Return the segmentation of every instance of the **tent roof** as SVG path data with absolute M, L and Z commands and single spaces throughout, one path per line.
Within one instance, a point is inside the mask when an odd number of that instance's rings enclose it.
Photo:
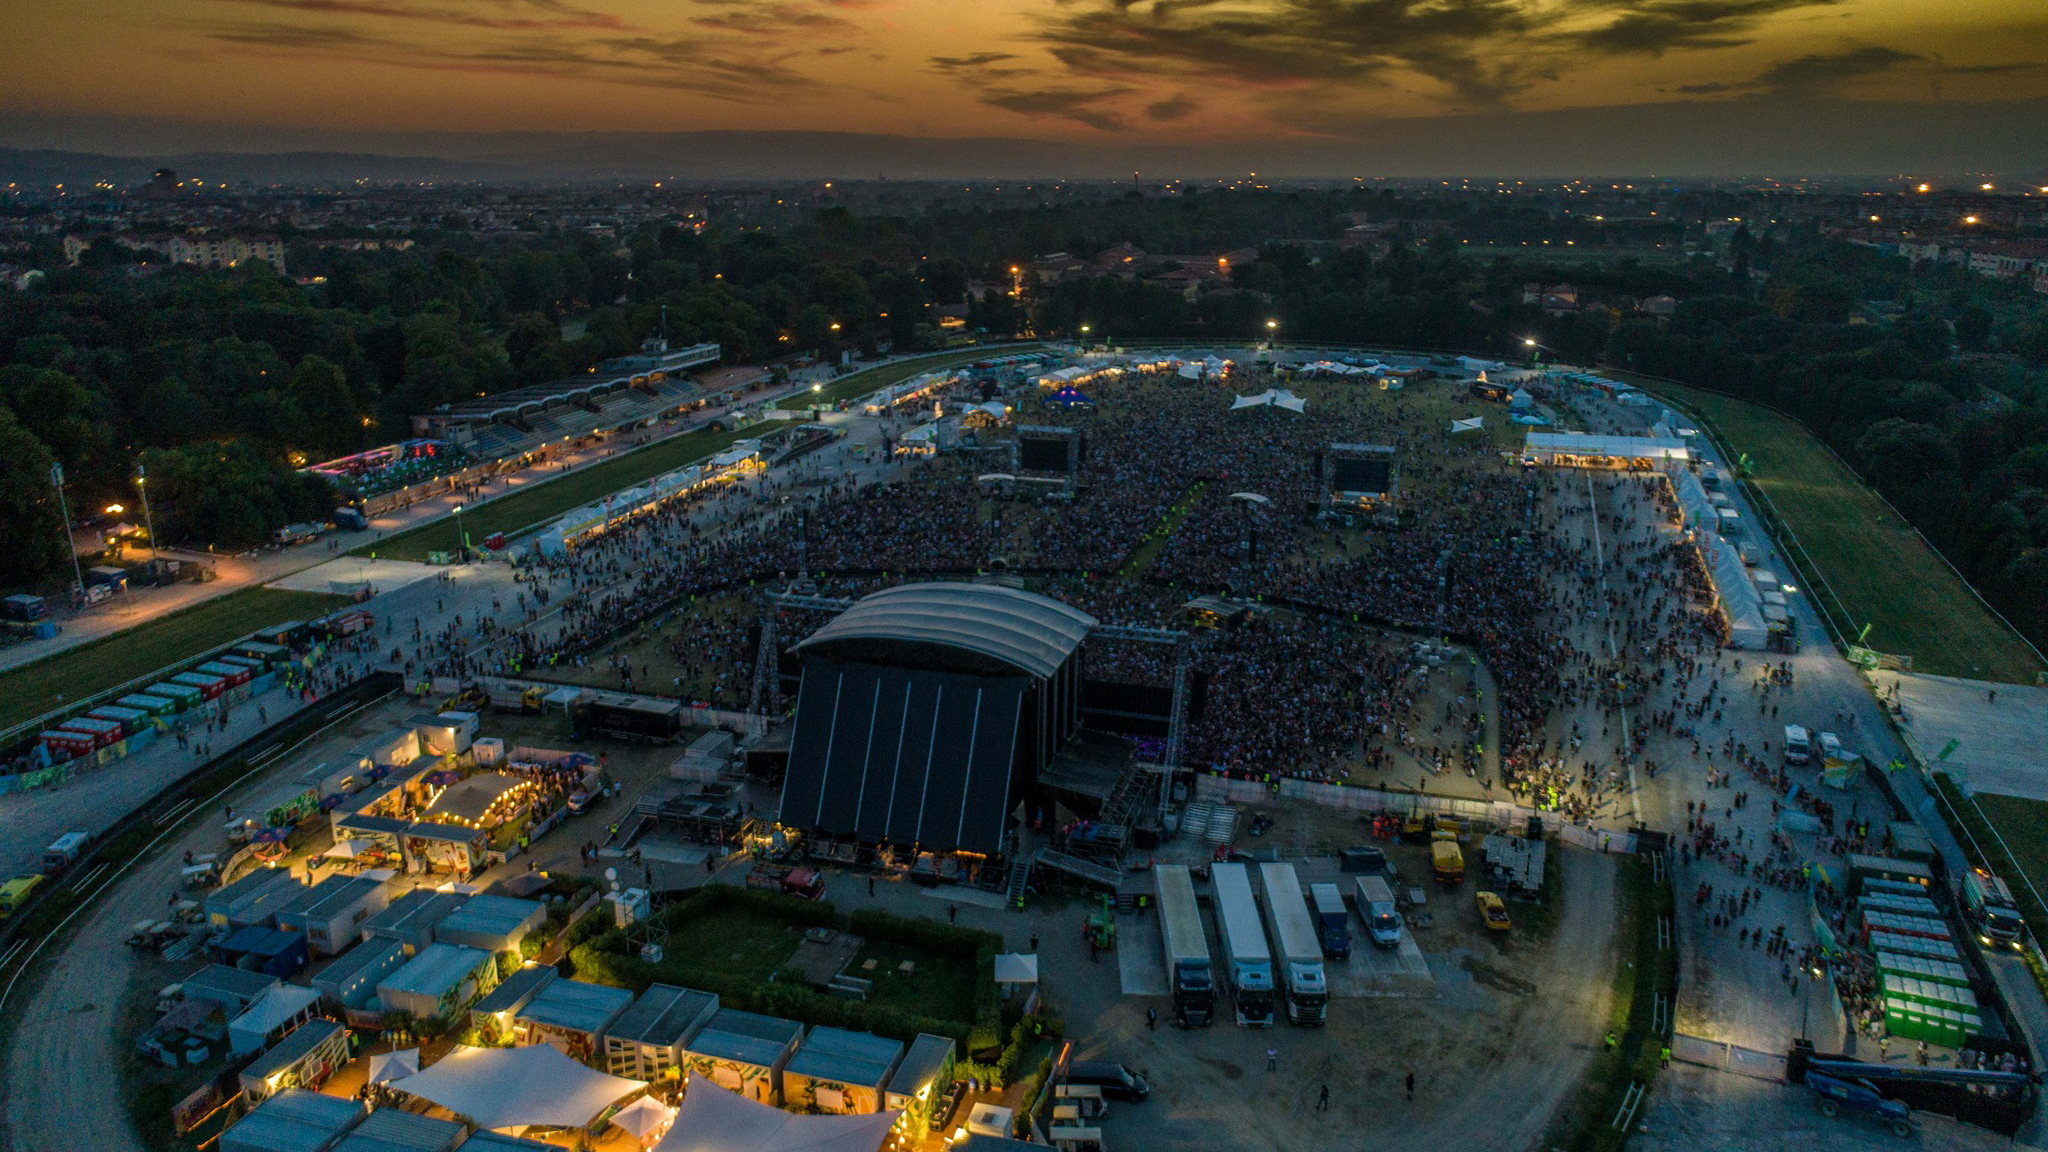
M 499 1129 L 529 1124 L 565 1128 L 585 1126 L 600 1112 L 623 1097 L 644 1088 L 646 1082 L 608 1075 L 583 1065 L 549 1044 L 505 1049 L 457 1047 L 442 1061 L 397 1083 L 396 1089 L 471 1119 L 480 1128 Z
M 267 1033 L 295 1017 L 320 1000 L 322 994 L 307 987 L 281 983 L 271 987 L 244 1012 L 229 1023 L 231 1029 L 254 1033 Z
M 412 1048 L 374 1054 L 370 1057 L 367 1078 L 369 1083 L 387 1083 L 402 1079 L 419 1071 L 419 1048 Z
M 991 657 L 1028 674 L 1049 679 L 1074 652 L 1096 622 L 1085 613 L 1047 597 L 997 585 L 935 582 L 902 585 L 869 594 L 795 647 L 803 649 L 853 640 L 891 640 L 949 647 Z
M 656 1145 L 655 1152 L 878 1152 L 900 1114 L 894 1111 L 858 1115 L 802 1116 L 752 1101 L 692 1074 L 677 1115 L 666 1136 Z
M 999 954 L 995 957 L 994 978 L 996 983 L 1036 983 L 1038 979 L 1038 959 L 1035 954 L 1015 953 L 1011 954 Z

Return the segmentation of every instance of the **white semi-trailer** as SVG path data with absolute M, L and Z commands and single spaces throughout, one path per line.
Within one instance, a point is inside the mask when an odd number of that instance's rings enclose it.
M 1271 1027 L 1274 1022 L 1274 981 L 1272 961 L 1246 867 L 1242 864 L 1222 863 L 1212 866 L 1217 926 L 1227 965 L 1227 975 L 1239 1026 L 1245 1027 Z
M 1281 970 L 1289 1020 L 1299 1026 L 1321 1026 L 1326 1020 L 1328 991 L 1321 947 L 1292 863 L 1266 863 L 1259 865 L 1265 898 L 1263 912 L 1269 937 Z
M 1214 1022 L 1215 980 L 1210 950 L 1200 917 L 1190 872 L 1186 865 L 1160 864 L 1153 869 L 1158 890 L 1157 905 L 1162 932 L 1165 964 L 1175 1021 L 1187 1028 L 1204 1027 Z

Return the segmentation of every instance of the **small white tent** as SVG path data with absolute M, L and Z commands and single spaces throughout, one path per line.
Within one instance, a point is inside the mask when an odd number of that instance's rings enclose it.
M 1450 423 L 1450 434 L 1481 430 L 1483 426 L 1483 417 L 1474 417 L 1463 419 L 1453 419 Z
M 370 1084 L 385 1084 L 395 1082 L 419 1072 L 419 1049 L 414 1048 L 374 1054 L 369 1059 L 367 1079 Z

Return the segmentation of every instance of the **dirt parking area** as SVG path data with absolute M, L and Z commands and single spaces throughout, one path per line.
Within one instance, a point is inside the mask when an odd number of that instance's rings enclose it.
M 1168 1027 L 1169 1003 L 1164 996 L 1121 995 L 1117 975 L 1140 957 L 1119 955 L 1116 964 L 1057 966 L 1047 977 L 1056 1010 L 1066 1017 L 1078 1058 L 1119 1060 L 1143 1072 L 1154 1086 L 1147 1103 L 1113 1105 L 1104 1132 L 1112 1145 L 1156 1152 L 1343 1147 L 1439 1149 L 1448 1145 L 1517 1150 L 1537 1146 L 1557 1106 L 1574 1090 L 1606 1024 L 1614 969 L 1615 867 L 1606 857 L 1572 852 L 1555 929 L 1492 938 L 1480 926 L 1472 897 L 1477 877 L 1452 890 L 1427 882 L 1429 920 L 1414 932 L 1432 973 L 1430 981 L 1358 982 L 1356 994 L 1333 996 L 1325 1028 L 1238 1029 L 1222 1007 L 1223 1023 L 1190 1032 Z M 1119 950 L 1149 948 L 1144 964 L 1157 964 L 1158 932 L 1140 916 L 1120 918 Z M 1422 848 L 1392 844 L 1390 853 L 1406 878 L 1423 874 Z M 1305 880 L 1322 878 L 1318 865 L 1296 860 Z M 1158 1009 L 1162 1025 L 1148 1030 L 1146 1009 Z M 1323 1087 L 1329 1088 L 1329 1107 L 1316 1107 Z M 1410 1072 L 1416 1079 L 1412 1100 L 1404 1083 Z

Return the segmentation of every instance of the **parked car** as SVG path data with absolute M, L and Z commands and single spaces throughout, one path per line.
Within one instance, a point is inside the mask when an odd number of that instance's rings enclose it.
M 1123 1064 L 1105 1061 L 1076 1061 L 1068 1066 L 1066 1081 L 1071 1084 L 1091 1085 L 1099 1088 L 1105 1098 L 1142 1103 L 1149 1095 L 1150 1085 L 1143 1076 Z

